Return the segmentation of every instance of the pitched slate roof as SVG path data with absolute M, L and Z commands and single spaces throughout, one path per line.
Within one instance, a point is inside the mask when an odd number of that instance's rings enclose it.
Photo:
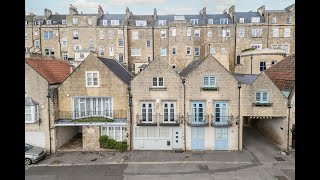
M 238 23 L 239 23 L 239 19 L 242 18 L 244 18 L 244 23 L 251 23 L 251 18 L 254 17 L 260 17 L 260 23 L 264 23 L 265 22 L 265 18 L 262 16 L 261 16 L 259 12 L 235 12 L 235 19 L 237 20 L 234 20 Z
M 258 76 L 259 75 L 249 74 L 243 74 L 233 73 L 232 75 L 234 76 L 236 80 L 242 84 L 249 84 L 253 83 Z
M 232 21 L 229 14 L 207 14 L 207 19 L 213 19 L 213 24 L 220 24 L 220 19 L 225 18 L 229 19 L 228 20 L 228 24 L 232 24 Z
M 54 14 L 52 15 L 50 15 L 47 19 L 48 20 L 52 20 L 52 24 L 62 24 L 62 20 L 66 20 L 66 15 Z M 46 22 L 46 21 L 45 19 L 45 24 Z
M 124 82 L 128 85 L 130 85 L 131 80 L 133 76 L 120 64 L 115 60 L 113 59 L 102 58 L 98 57 L 111 71 L 115 74 Z
M 111 24 L 111 20 L 119 20 L 119 25 L 124 25 L 125 18 L 125 14 L 106 14 L 102 15 L 98 20 L 98 24 L 96 25 L 101 26 L 103 26 L 103 20 L 108 20 L 107 23 L 108 26 L 112 25 Z
M 295 54 L 291 54 L 282 60 L 265 71 L 266 74 L 274 83 L 281 91 L 291 91 L 293 88 L 295 84 Z
M 202 60 L 195 60 L 193 61 L 187 66 L 179 73 L 181 76 L 186 76 L 190 73 L 204 61 Z
M 54 84 L 61 83 L 67 78 L 70 73 L 70 67 L 73 67 L 66 62 L 67 61 L 57 60 L 53 60 L 33 59 L 26 59 L 26 63 L 29 65 L 36 71 L 45 79 L 47 80 L 49 84 Z
M 25 106 L 32 106 L 40 104 L 39 103 L 35 101 L 30 97 L 25 97 Z

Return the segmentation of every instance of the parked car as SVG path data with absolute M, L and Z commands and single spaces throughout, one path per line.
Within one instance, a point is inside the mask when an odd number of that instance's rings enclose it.
M 46 150 L 44 148 L 38 147 L 25 143 L 25 165 L 29 165 L 33 163 L 35 163 L 44 158 L 46 153 Z

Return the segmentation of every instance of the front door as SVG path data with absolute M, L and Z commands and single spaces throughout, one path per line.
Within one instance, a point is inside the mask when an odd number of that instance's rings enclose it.
M 215 102 L 214 105 L 214 119 L 215 129 L 214 127 L 215 133 L 215 144 L 214 142 L 215 148 L 213 149 L 218 150 L 228 150 L 228 107 L 228 103 L 226 102 Z

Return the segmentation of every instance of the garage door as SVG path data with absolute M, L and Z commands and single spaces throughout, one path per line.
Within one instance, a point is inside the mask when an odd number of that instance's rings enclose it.
M 25 132 L 25 142 L 33 145 L 45 148 L 45 133 L 42 131 L 28 131 L 30 132 Z
M 213 149 L 218 150 L 228 150 L 228 128 L 215 128 L 215 148 Z
M 204 128 L 202 127 L 191 127 L 191 149 L 194 150 L 204 150 Z

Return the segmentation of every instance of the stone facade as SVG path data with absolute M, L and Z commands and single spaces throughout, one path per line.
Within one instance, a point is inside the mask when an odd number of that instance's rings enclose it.
M 59 16 L 60 20 L 65 17 L 66 23 L 56 24 L 46 24 L 45 17 L 36 17 L 30 22 L 31 15 L 26 16 L 26 36 L 25 45 L 28 49 L 28 53 L 40 53 L 46 56 L 45 48 L 53 49 L 54 53 L 49 55 L 59 59 L 63 59 L 70 58 L 74 60 L 77 45 L 81 46 L 81 50 L 89 50 L 97 54 L 102 57 L 113 58 L 118 60 L 123 57 L 121 61 L 131 72 L 135 72 L 135 63 L 148 63 L 158 56 L 161 56 L 161 48 L 166 48 L 166 55 L 161 57 L 167 60 L 169 65 L 180 71 L 189 64 L 192 60 L 203 59 L 211 54 L 227 69 L 232 72 L 235 72 L 235 65 L 236 57 L 242 53 L 242 51 L 258 44 L 262 48 L 286 49 L 287 53 L 291 53 L 295 52 L 295 9 L 293 5 L 283 10 L 265 10 L 264 5 L 256 11 L 258 12 L 237 12 L 233 5 L 228 11 L 221 14 L 206 14 L 206 8 L 202 9 L 198 15 L 182 15 L 178 21 L 174 15 L 157 15 L 156 8 L 153 15 L 135 15 L 127 8 L 125 14 L 112 14 L 104 13 L 101 7 L 98 8 L 98 14 L 80 14 L 76 11 L 70 11 L 68 15 Z M 53 31 L 53 37 L 48 39 L 44 39 L 44 31 Z M 262 32 L 261 36 L 255 37 L 252 31 L 260 28 Z M 42 20 L 42 25 L 32 25 L 35 18 Z M 140 54 L 132 55 L 132 48 L 136 48 L 140 50 Z M 255 16 L 260 17 L 260 22 L 251 22 L 251 18 Z M 146 25 L 136 26 L 139 20 L 147 21 Z M 40 40 L 39 48 L 34 48 L 34 40 Z M 116 24 L 111 24 L 111 20 L 118 20 L 124 23 Z M 54 16 L 47 10 L 45 14 L 49 19 Z M 138 39 L 133 39 L 133 32 L 138 32 Z M 199 23 L 192 24 L 190 19 L 198 19 Z M 200 52 L 199 56 L 195 55 L 195 48 L 199 48 Z M 78 39 L 73 38 L 75 29 L 78 33 Z M 191 35 L 187 36 L 187 28 L 191 28 Z M 161 31 L 166 31 L 166 37 L 161 37 Z M 195 36 L 196 30 L 200 30 L 200 37 Z M 221 19 L 228 19 L 228 23 L 222 23 Z M 240 17 L 246 19 L 243 23 L 239 21 Z M 119 40 L 123 40 L 123 46 L 119 46 Z M 160 20 L 166 20 L 165 24 L 161 25 Z M 187 54 L 187 47 L 190 47 L 190 54 Z M 147 47 L 147 41 L 150 41 L 150 47 Z M 174 28 L 176 36 L 172 36 Z M 72 23 L 77 18 L 77 24 Z M 70 8 L 77 9 L 71 5 Z M 175 54 L 172 52 L 175 47 Z M 103 50 L 103 55 L 99 52 Z M 212 19 L 212 23 L 208 21 Z
M 82 129 L 82 134 L 83 138 L 82 139 L 83 149 L 86 150 L 92 151 L 96 151 L 100 149 L 100 144 L 99 140 L 100 136 L 100 126 L 83 126 Z

